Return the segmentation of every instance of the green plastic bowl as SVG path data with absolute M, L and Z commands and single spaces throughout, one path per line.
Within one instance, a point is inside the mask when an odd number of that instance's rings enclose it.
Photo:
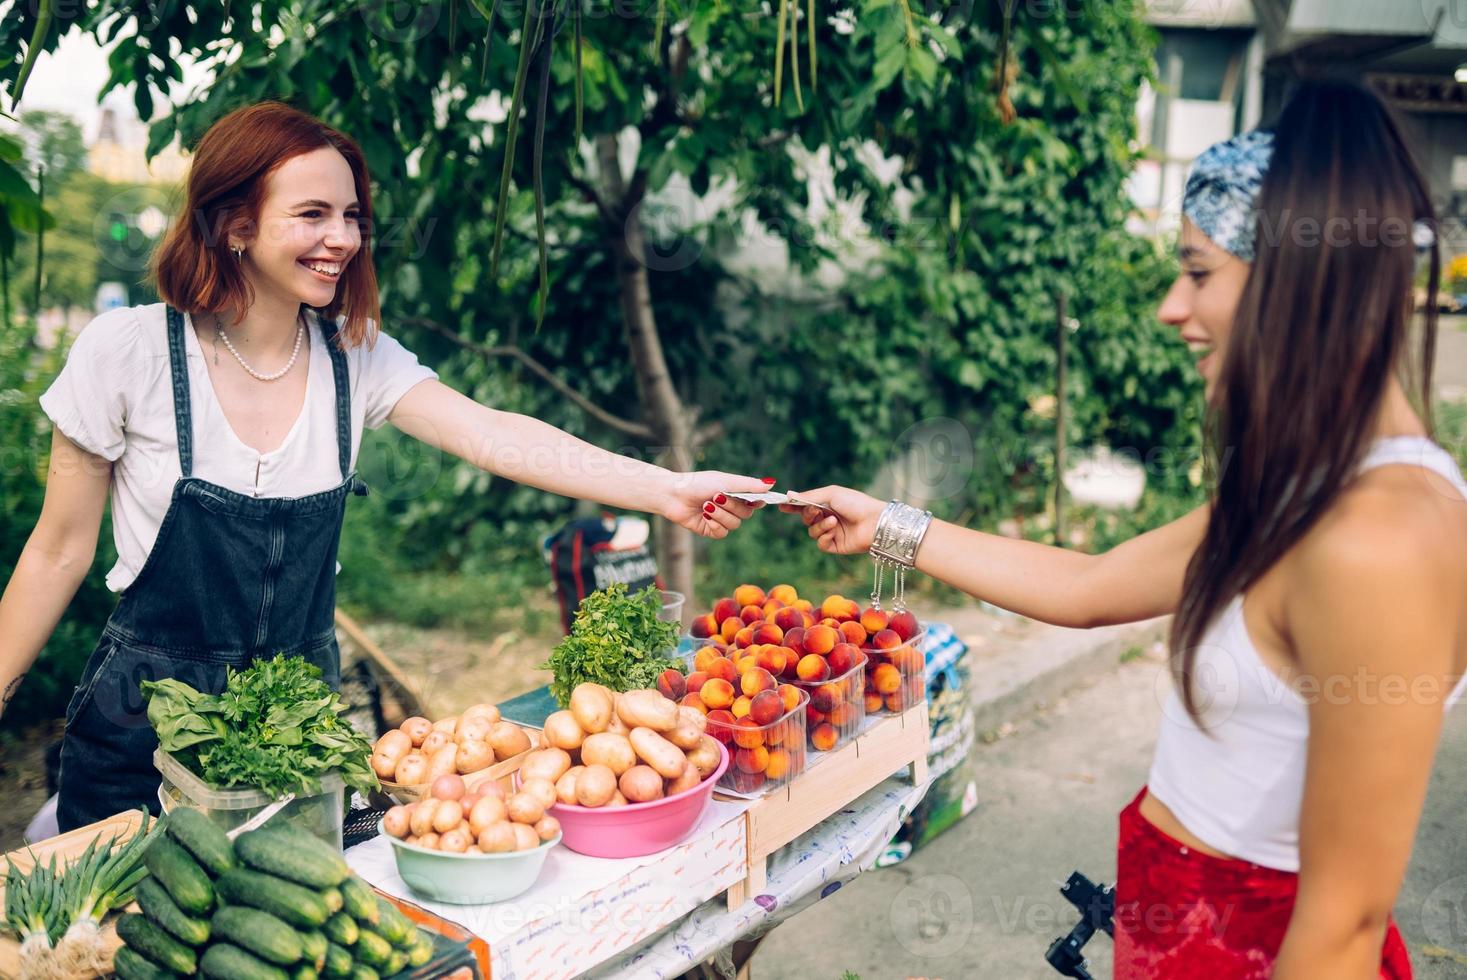
M 379 820 L 378 833 L 391 842 L 399 875 L 410 890 L 419 896 L 450 904 L 470 905 L 504 901 L 526 892 L 538 879 L 550 850 L 561 842 L 561 834 L 531 850 L 486 854 L 448 853 L 412 845 L 385 833 L 383 821 Z

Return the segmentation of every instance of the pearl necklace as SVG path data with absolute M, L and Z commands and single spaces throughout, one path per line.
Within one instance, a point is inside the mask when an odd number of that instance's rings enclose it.
M 298 325 L 293 351 L 286 365 L 277 372 L 267 375 L 258 371 L 248 364 L 236 349 L 223 329 L 222 320 L 217 312 L 214 316 L 216 327 L 216 334 L 245 371 L 258 380 L 265 382 L 272 382 L 280 379 L 290 371 L 297 359 L 301 348 L 304 334 L 304 324 Z

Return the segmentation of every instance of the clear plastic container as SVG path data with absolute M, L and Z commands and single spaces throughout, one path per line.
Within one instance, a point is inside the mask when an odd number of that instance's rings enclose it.
M 217 789 L 209 786 L 168 753 L 159 749 L 154 752 L 154 762 L 161 775 L 159 799 L 165 813 L 179 806 L 195 808 L 226 832 L 244 824 L 276 799 L 256 789 Z M 316 796 L 297 797 L 268 820 L 269 825 L 287 823 L 304 830 L 328 843 L 338 851 L 342 850 L 342 831 L 344 812 L 344 783 L 338 774 L 330 773 L 321 778 L 322 792 Z
M 926 630 L 924 626 L 912 638 L 892 647 L 862 646 L 862 651 L 868 658 L 865 686 L 865 703 L 868 713 L 880 712 L 899 713 L 921 702 L 926 695 L 925 660 L 924 645 Z
M 794 680 L 790 682 L 808 694 L 807 721 L 808 741 L 811 748 L 818 751 L 830 751 L 851 740 L 860 729 L 866 716 L 865 679 L 868 660 L 864 655 L 859 662 L 838 677 L 817 681 Z
M 724 720 L 710 712 L 706 732 L 725 745 L 731 756 L 727 770 L 719 780 L 718 786 L 744 795 L 761 795 L 782 787 L 804 770 L 806 763 L 806 716 L 810 696 L 806 691 L 795 688 L 796 704 L 772 721 L 761 725 L 755 723 L 748 717 Z

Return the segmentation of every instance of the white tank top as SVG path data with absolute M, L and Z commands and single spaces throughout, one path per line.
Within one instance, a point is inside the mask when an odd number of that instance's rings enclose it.
M 1195 837 L 1218 850 L 1271 869 L 1299 871 L 1298 838 L 1309 730 L 1307 702 L 1264 663 L 1247 633 L 1241 595 L 1230 601 L 1201 638 L 1194 673 L 1202 729 L 1190 718 L 1176 689 L 1168 695 L 1147 788 Z M 1360 472 L 1383 465 L 1410 465 L 1428 468 L 1448 479 L 1467 502 L 1467 485 L 1450 454 L 1425 437 L 1396 437 L 1377 441 L 1360 465 Z M 1467 689 L 1465 674 L 1448 697 L 1447 707 L 1454 705 Z

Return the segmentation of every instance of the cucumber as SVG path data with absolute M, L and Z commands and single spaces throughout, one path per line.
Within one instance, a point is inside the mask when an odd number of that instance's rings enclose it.
M 376 926 L 380 919 L 380 913 L 375 894 L 369 885 L 353 874 L 342 882 L 339 888 L 344 901 L 344 910 L 360 923 Z
M 380 975 L 376 970 L 371 967 L 361 963 L 354 963 L 350 976 L 350 980 L 380 980 Z
M 181 910 L 192 915 L 202 915 L 209 912 L 214 902 L 214 892 L 208 875 L 189 853 L 168 836 L 160 836 L 149 844 L 144 857 L 144 864 L 148 871 L 165 889 Z
M 322 931 L 330 941 L 344 947 L 353 946 L 357 943 L 360 931 L 356 922 L 349 916 L 342 911 L 332 916 L 322 927 Z
M 202 975 L 211 980 L 290 980 L 289 974 L 278 967 L 263 961 L 238 947 L 225 943 L 216 943 L 206 950 L 200 964 Z
M 136 885 L 135 898 L 147 918 L 182 942 L 195 947 L 204 945 L 210 937 L 210 925 L 208 920 L 191 916 L 181 910 L 158 881 L 151 877 L 145 877 Z
M 332 887 L 321 891 L 320 894 L 327 907 L 333 915 L 342 911 L 344 907 L 344 898 L 339 888 Z
M 325 963 L 322 971 L 324 976 L 331 977 L 350 977 L 353 965 L 353 960 L 349 951 L 331 942 L 328 946 Z
M 363 963 L 376 969 L 380 969 L 387 964 L 394 949 L 387 939 L 369 929 L 361 929 L 354 950 L 354 958 L 357 963 Z
M 295 971 L 291 974 L 291 980 L 319 980 L 319 974 L 316 968 L 312 964 L 304 963 L 296 967 Z
M 426 932 L 418 931 L 413 943 L 407 949 L 407 957 L 408 965 L 415 967 L 420 967 L 427 964 L 433 957 L 435 945 L 432 939 Z
M 386 964 L 381 971 L 382 975 L 389 977 L 394 976 L 405 968 L 407 964 L 407 955 L 402 949 L 394 949 L 391 954 Z
M 190 975 L 196 972 L 198 962 L 194 950 L 182 944 L 140 914 L 130 913 L 120 917 L 117 922 L 117 933 L 126 945 L 153 963 L 175 973 Z
M 374 930 L 395 946 L 402 945 L 412 940 L 414 928 L 411 922 L 385 897 L 379 896 L 377 902 L 380 914 L 380 918 Z
M 241 906 L 231 906 L 217 911 L 211 921 L 215 938 L 230 942 L 267 961 L 287 966 L 300 962 L 304 954 L 301 936 L 294 928 L 267 912 Z
M 233 844 L 222 830 L 200 811 L 190 808 L 178 808 L 170 814 L 167 825 L 167 833 L 193 856 L 204 869 L 216 877 L 237 866 Z
M 236 853 L 246 866 L 319 890 L 333 889 L 345 880 L 351 872 L 342 857 L 323 841 L 299 832 L 267 827 L 240 835 L 234 843 Z
M 317 970 L 321 969 L 325 961 L 328 947 L 328 939 L 320 930 L 303 930 L 298 933 L 302 942 L 303 957 L 314 965 Z
M 330 916 L 327 906 L 317 893 L 301 886 L 265 873 L 237 868 L 220 877 L 216 883 L 219 895 L 232 904 L 249 906 L 269 913 L 289 924 L 301 928 L 314 928 L 322 926 Z
M 180 975 L 172 971 L 156 966 L 127 946 L 121 946 L 114 953 L 113 968 L 119 980 L 172 980 Z

